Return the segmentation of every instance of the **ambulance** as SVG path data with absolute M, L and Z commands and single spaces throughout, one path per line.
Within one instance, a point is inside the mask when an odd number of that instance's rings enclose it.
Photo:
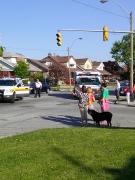
M 100 95 L 100 89 L 102 78 L 102 76 L 100 72 L 94 72 L 88 71 L 90 72 L 84 71 L 76 71 L 75 74 L 74 79 L 75 77 L 75 83 L 79 85 L 79 89 L 81 90 L 82 86 L 85 85 L 87 87 L 91 87 L 93 91 L 93 93 L 95 97 L 95 99 L 99 99 Z M 77 91 L 76 94 L 78 94 Z M 75 89 L 74 90 L 75 92 Z
M 23 97 L 25 97 L 29 96 L 30 92 L 30 88 L 29 86 L 25 86 L 23 82 L 24 80 L 26 81 L 30 79 L 13 78 L 9 78 L 9 77 L 7 78 L 0 78 L 0 100 L 8 100 L 12 103 L 16 102 L 15 101 L 15 99 L 21 99 L 22 101 Z

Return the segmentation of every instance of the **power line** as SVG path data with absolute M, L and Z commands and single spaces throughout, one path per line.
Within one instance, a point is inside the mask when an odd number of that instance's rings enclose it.
M 107 11 L 102 9 L 91 6 L 82 2 L 75 0 L 71 0 L 77 3 L 91 8 L 101 11 L 111 14 L 117 16 L 128 19 L 130 18 L 117 14 L 116 14 L 112 12 Z
M 17 47 L 19 48 L 13 47 L 7 47 L 5 48 L 16 49 L 24 50 L 33 51 L 46 51 L 50 52 L 50 50 L 46 50 L 42 49 L 31 49 L 23 48 Z M 68 51 L 66 50 L 51 50 L 52 51 Z

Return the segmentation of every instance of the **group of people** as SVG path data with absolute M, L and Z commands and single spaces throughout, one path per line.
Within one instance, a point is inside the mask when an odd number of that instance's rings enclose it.
M 94 101 L 95 103 L 95 98 L 93 92 L 92 94 L 92 89 L 91 87 L 85 88 L 87 87 L 83 85 L 81 90 L 78 90 L 76 87 L 76 94 L 77 92 L 78 94 L 79 100 L 78 104 L 81 116 L 82 123 L 81 125 L 83 126 L 88 125 L 87 118 L 88 109 L 95 109 L 93 103 Z M 106 83 L 102 83 L 100 88 L 101 92 L 99 100 L 97 101 L 100 105 L 102 113 L 103 112 L 109 110 L 109 102 L 108 97 L 109 93 L 107 88 L 106 87 Z M 71 91 L 72 94 L 75 95 L 75 92 L 73 92 Z

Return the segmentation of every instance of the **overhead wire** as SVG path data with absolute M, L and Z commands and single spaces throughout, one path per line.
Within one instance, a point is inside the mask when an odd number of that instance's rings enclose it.
M 116 14 L 112 12 L 111 12 L 98 8 L 92 6 L 84 3 L 76 0 L 71 0 L 79 4 L 81 4 L 88 7 L 101 11 L 111 14 L 117 16 L 124 18 L 129 19 L 126 15 L 126 17 L 122 15 Z

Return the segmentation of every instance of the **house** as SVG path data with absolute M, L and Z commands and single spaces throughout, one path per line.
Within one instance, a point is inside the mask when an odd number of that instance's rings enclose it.
M 14 65 L 11 63 L 7 61 L 5 61 L 1 56 L 0 58 L 0 78 L 3 77 L 9 77 L 14 75 L 13 70 L 14 72 Z
M 0 58 L 0 68 L 1 66 L 0 73 L 0 77 L 4 77 L 9 76 L 7 77 L 14 76 L 14 66 L 18 65 L 17 64 L 17 61 L 23 61 L 29 64 L 29 70 L 31 75 L 36 72 L 42 72 L 44 77 L 48 76 L 49 71 L 48 67 L 44 65 L 37 60 L 28 59 L 25 57 L 21 55 L 13 53 L 5 52 L 3 54 L 3 58 Z
M 120 75 L 122 75 L 125 71 L 126 70 L 119 66 L 119 64 L 115 61 L 109 61 L 107 62 L 103 62 L 104 66 L 105 66 L 105 70 L 106 70 L 112 74 L 112 77 L 120 77 Z
M 77 65 L 75 60 L 73 56 L 68 56 L 70 57 L 66 56 L 48 56 L 43 59 L 38 62 L 40 62 L 44 64 L 44 65 L 48 65 L 48 66 L 52 64 L 52 63 L 65 65 L 68 69 L 70 66 L 71 77 L 73 77 L 75 71 L 82 71 L 82 69 L 80 69 Z
M 7 61 L 13 63 L 15 63 L 16 65 L 17 61 L 22 61 L 26 62 L 27 60 L 27 58 L 19 54 L 15 53 L 7 52 L 3 52 L 3 58 Z
M 80 59 L 75 59 L 77 65 L 78 65 L 84 69 L 85 70 L 91 70 L 92 68 L 92 62 L 87 58 L 84 58 Z
M 93 61 L 92 64 L 93 68 L 95 69 L 102 74 L 102 77 L 109 80 L 111 75 L 111 73 L 106 70 L 105 71 L 105 66 L 103 62 L 101 62 Z
M 49 67 L 40 62 L 39 60 L 27 59 L 27 63 L 29 63 L 30 67 L 30 75 L 32 75 L 36 72 L 42 72 L 44 77 L 45 78 L 49 76 Z

